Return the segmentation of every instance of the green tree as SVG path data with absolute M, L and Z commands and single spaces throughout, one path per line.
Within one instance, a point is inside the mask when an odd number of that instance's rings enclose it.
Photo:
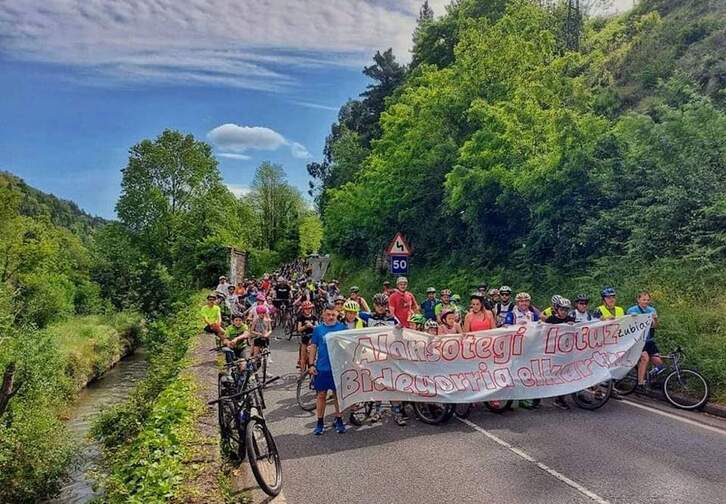
M 300 255 L 305 256 L 310 254 L 319 252 L 323 236 L 323 227 L 319 217 L 315 212 L 309 212 L 301 217 L 299 223 L 299 251 Z

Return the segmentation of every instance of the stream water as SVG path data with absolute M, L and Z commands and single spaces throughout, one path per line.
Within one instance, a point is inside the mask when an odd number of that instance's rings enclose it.
M 126 399 L 137 381 L 145 376 L 147 371 L 147 362 L 142 348 L 133 354 L 122 360 L 101 378 L 84 389 L 75 403 L 67 425 L 75 444 L 80 447 L 66 482 L 58 496 L 47 503 L 56 504 L 79 504 L 86 503 L 99 495 L 92 489 L 93 480 L 86 474 L 100 460 L 101 454 L 99 446 L 87 438 L 94 416 L 103 410 Z

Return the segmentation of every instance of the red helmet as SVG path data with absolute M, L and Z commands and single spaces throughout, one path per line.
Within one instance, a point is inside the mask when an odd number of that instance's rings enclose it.
M 304 309 L 312 309 L 314 306 L 312 302 L 308 301 L 304 301 L 301 306 L 303 310 Z

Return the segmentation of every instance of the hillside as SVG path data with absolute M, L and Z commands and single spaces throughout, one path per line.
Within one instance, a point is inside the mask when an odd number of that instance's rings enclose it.
M 80 237 L 86 237 L 102 224 L 107 223 L 103 218 L 92 216 L 82 210 L 73 202 L 61 199 L 51 194 L 47 194 L 26 184 L 22 179 L 8 172 L 0 171 L 0 188 L 7 188 L 19 195 L 20 201 L 19 211 L 21 215 L 33 217 L 47 216 L 54 225 L 70 230 Z

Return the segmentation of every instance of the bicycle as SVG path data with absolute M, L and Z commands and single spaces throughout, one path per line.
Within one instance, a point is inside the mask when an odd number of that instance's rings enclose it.
M 665 361 L 671 362 L 659 371 L 653 367 L 646 375 L 645 389 L 655 389 L 661 379 L 660 387 L 667 401 L 678 409 L 693 410 L 703 407 L 708 401 L 710 389 L 706 380 L 696 369 L 683 368 L 681 364 L 685 359 L 685 351 L 678 345 L 675 350 L 671 352 L 666 356 L 660 356 Z M 628 395 L 635 391 L 637 384 L 637 373 L 638 367 L 637 365 L 622 379 L 616 382 L 615 388 L 621 395 Z
M 209 405 L 218 404 L 218 411 L 221 446 L 224 455 L 239 462 L 247 458 L 255 478 L 263 491 L 272 497 L 278 495 L 282 489 L 283 479 L 280 457 L 273 437 L 266 424 L 263 414 L 264 404 L 262 398 L 262 387 L 276 381 L 281 377 L 275 377 L 265 383 L 256 383 L 255 372 L 256 368 L 255 359 L 235 359 L 231 349 L 220 349 L 225 352 L 227 373 L 220 373 L 218 384 L 218 399 L 208 402 Z M 244 368 L 240 369 L 240 363 L 244 363 Z
M 308 366 L 306 365 L 304 369 L 302 369 L 297 381 L 296 400 L 301 409 L 308 412 L 313 411 L 316 406 L 316 391 L 314 385 L 314 379 L 308 372 Z
M 483 403 L 486 408 L 490 411 L 497 414 L 501 414 L 512 409 L 513 400 L 498 400 L 496 401 L 488 401 Z M 454 406 L 454 414 L 459 418 L 467 418 L 477 403 L 459 403 Z

